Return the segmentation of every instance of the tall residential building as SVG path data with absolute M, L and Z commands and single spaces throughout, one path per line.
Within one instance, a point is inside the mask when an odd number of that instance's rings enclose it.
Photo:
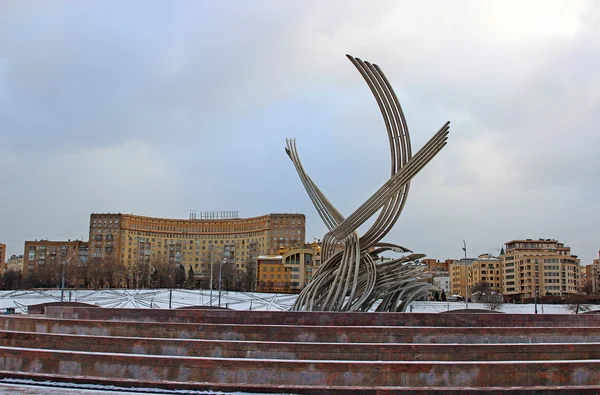
M 89 252 L 90 260 L 110 260 L 126 269 L 125 285 L 132 287 L 139 285 L 139 280 L 144 275 L 139 271 L 155 262 L 167 263 L 169 267 L 180 265 L 187 271 L 191 268 L 197 276 L 208 277 L 211 264 L 224 261 L 245 272 L 253 266 L 257 256 L 264 254 L 275 254 L 279 247 L 303 247 L 305 240 L 305 216 L 301 214 L 271 214 L 249 218 L 238 218 L 230 212 L 201 213 L 201 219 L 172 219 L 149 217 L 127 214 L 90 214 Z
M 86 265 L 88 243 L 78 240 L 59 241 L 39 240 L 27 241 L 25 243 L 23 258 L 23 272 L 24 276 L 34 276 L 47 283 L 54 281 L 61 276 L 61 267 L 72 265 L 78 267 Z
M 553 239 L 526 239 L 522 240 L 513 240 L 506 243 L 500 256 L 503 272 L 504 281 L 503 286 L 503 293 L 508 300 L 531 298 L 535 296 L 536 290 L 540 296 L 549 295 L 560 296 L 578 293 L 580 272 L 579 261 L 576 255 L 572 255 L 569 247 Z

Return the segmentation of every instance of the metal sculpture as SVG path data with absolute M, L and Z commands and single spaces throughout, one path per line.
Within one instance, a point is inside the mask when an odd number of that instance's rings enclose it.
M 406 202 L 411 179 L 446 145 L 449 126 L 449 121 L 413 156 L 406 121 L 397 97 L 384 74 L 378 66 L 347 55 L 348 59 L 354 64 L 370 88 L 383 116 L 389 139 L 391 158 L 391 177 L 375 193 L 346 219 L 325 196 L 304 170 L 297 152 L 295 139 L 286 139 L 286 152 L 296 168 L 298 175 L 317 211 L 329 230 L 322 242 L 322 264 L 313 275 L 311 280 L 300 294 L 292 308 L 296 311 L 367 311 L 381 299 L 376 311 L 405 311 L 410 302 L 429 293 L 432 287 L 424 281 L 423 268 L 413 263 L 426 255 L 416 254 L 400 245 L 380 242 L 395 224 Z M 409 254 L 397 259 L 379 262 L 379 254 L 390 250 Z M 379 215 L 367 232 L 360 238 L 356 230 L 379 210 Z

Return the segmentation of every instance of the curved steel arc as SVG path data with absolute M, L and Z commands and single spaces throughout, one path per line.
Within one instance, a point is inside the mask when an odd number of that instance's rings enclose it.
M 307 193 L 321 218 L 329 230 L 323 238 L 321 251 L 323 263 L 313 274 L 312 279 L 299 295 L 291 310 L 326 311 L 367 311 L 380 300 L 377 311 L 404 311 L 412 300 L 428 293 L 432 287 L 423 280 L 424 276 L 421 268 L 411 263 L 425 255 L 415 254 L 406 248 L 390 243 L 382 243 L 381 239 L 392 229 L 405 205 L 410 187 L 410 180 L 446 145 L 449 128 L 449 121 L 413 156 L 406 119 L 394 90 L 383 72 L 378 66 L 347 55 L 349 59 L 362 76 L 371 91 L 380 110 L 388 136 L 391 166 L 390 177 L 378 190 L 349 216 L 345 218 L 326 197 L 304 170 L 293 138 L 286 140 L 286 152 L 292 162 Z M 378 258 L 381 253 L 389 250 L 410 254 L 398 259 L 380 262 Z M 356 230 L 377 212 L 378 216 L 363 236 L 359 237 Z

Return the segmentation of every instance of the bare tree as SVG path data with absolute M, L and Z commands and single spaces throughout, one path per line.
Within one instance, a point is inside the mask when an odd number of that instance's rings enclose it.
M 569 304 L 566 306 L 567 310 L 575 314 L 579 314 L 581 312 L 586 312 L 591 310 L 591 306 L 587 304 L 583 304 L 578 302 L 577 303 L 573 303 Z
M 486 294 L 490 292 L 491 290 L 491 285 L 486 282 L 482 281 L 473 285 L 472 289 L 471 287 L 471 292 L 474 293 L 480 292 L 482 294 Z
M 501 294 L 494 293 L 485 295 L 484 299 L 484 303 L 491 311 L 495 311 L 500 310 L 503 304 L 503 298 Z

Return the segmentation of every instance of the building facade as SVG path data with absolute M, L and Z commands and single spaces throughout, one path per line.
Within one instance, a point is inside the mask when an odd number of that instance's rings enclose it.
M 438 275 L 432 278 L 432 285 L 439 289 L 439 290 L 443 290 L 446 296 L 449 296 L 451 293 L 450 280 L 450 276 L 448 275 Z
M 547 295 L 560 296 L 575 294 L 579 292 L 580 262 L 576 255 L 572 255 L 569 247 L 553 239 L 525 239 L 523 240 L 513 240 L 506 243 L 500 256 L 503 276 L 503 293 L 508 300 L 532 298 L 538 295 L 543 296 Z
M 301 248 L 290 249 L 281 248 L 278 255 L 262 255 L 257 258 L 258 272 L 256 290 L 262 292 L 299 293 L 311 279 L 314 272 L 320 264 L 320 246 L 312 244 Z
M 0 266 L 4 266 L 4 264 L 6 261 L 6 245 L 2 243 L 0 243 Z
M 471 297 L 473 293 L 472 291 L 475 285 L 483 282 L 488 283 L 492 292 L 501 293 L 503 280 L 501 264 L 501 260 L 488 254 L 483 254 L 476 258 L 461 259 L 450 264 L 451 294 L 456 295 Z
M 25 242 L 23 258 L 23 273 L 25 277 L 34 277 L 47 286 L 57 283 L 61 278 L 63 271 L 69 268 L 76 268 L 85 267 L 87 263 L 88 243 L 78 240 L 59 241 L 39 240 Z M 77 278 L 76 269 L 73 278 Z
M 449 275 L 449 270 L 450 265 L 456 260 L 448 259 L 444 261 L 440 261 L 435 259 L 431 259 L 421 259 L 419 262 L 427 267 L 423 270 L 430 272 L 433 276 L 440 275 Z
M 600 250 L 598 259 L 594 259 L 591 265 L 585 265 L 585 273 L 586 281 L 589 281 L 589 292 L 594 295 L 600 294 Z
M 469 275 L 472 264 L 474 260 L 472 259 L 463 259 L 452 262 L 449 266 L 450 286 L 452 295 L 457 295 L 464 296 L 468 294 L 468 283 Z
M 23 271 L 23 267 L 24 259 L 23 255 L 13 255 L 7 260 L 6 267 L 6 271 L 24 272 Z
M 503 278 L 500 258 L 493 257 L 488 254 L 483 254 L 473 261 L 469 278 L 469 289 L 473 289 L 474 286 L 479 283 L 485 283 L 489 284 L 491 292 L 502 293 L 503 285 Z
M 201 216 L 205 219 L 172 219 L 149 217 L 126 214 L 91 214 L 90 220 L 89 249 L 90 260 L 111 260 L 118 266 L 125 267 L 124 286 L 135 287 L 143 286 L 145 276 L 143 271 L 159 263 L 177 267 L 181 266 L 187 271 L 192 270 L 197 277 L 208 278 L 211 266 L 223 262 L 240 271 L 256 270 L 256 258 L 262 254 L 275 253 L 281 247 L 291 248 L 303 246 L 305 241 L 305 216 L 301 214 L 271 214 L 249 218 L 226 218 L 217 214 Z

